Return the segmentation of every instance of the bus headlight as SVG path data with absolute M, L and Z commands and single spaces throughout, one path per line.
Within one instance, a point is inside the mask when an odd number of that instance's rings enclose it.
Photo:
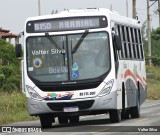
M 42 99 L 34 89 L 30 86 L 26 85 L 26 87 L 31 98 L 35 100 L 40 100 L 38 101 L 42 100 Z
M 114 82 L 113 78 L 112 80 L 108 81 L 106 84 L 103 88 L 99 95 L 99 96 L 103 96 L 109 94 L 112 88 Z

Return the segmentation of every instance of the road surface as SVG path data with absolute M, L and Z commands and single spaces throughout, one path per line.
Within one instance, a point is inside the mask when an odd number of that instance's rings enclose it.
M 82 116 L 81 115 L 79 124 L 73 125 L 70 124 L 66 125 L 59 125 L 57 119 L 56 120 L 56 121 L 51 128 L 43 129 L 41 130 L 44 132 L 39 133 L 35 133 L 33 134 L 36 135 L 48 135 L 55 134 L 62 135 L 66 134 L 73 135 L 84 135 L 82 134 L 92 135 L 119 134 L 121 133 L 119 133 L 115 131 L 124 132 L 122 134 L 133 134 L 135 133 L 129 131 L 137 131 L 137 133 L 135 134 L 143 135 L 149 134 L 156 135 L 160 134 L 160 131 L 159 133 L 155 132 L 146 132 L 147 130 L 154 131 L 158 128 L 159 132 L 160 130 L 160 100 L 146 100 L 144 104 L 141 107 L 141 116 L 140 118 L 123 120 L 119 123 L 111 123 L 108 114 L 97 115 L 87 116 Z M 40 127 L 40 121 L 38 120 L 36 121 L 31 121 L 14 123 L 6 126 L 18 126 L 33 127 Z M 19 133 L 15 132 L 17 133 L 5 133 L 5 135 L 7 134 L 12 135 L 22 134 L 23 133 Z M 32 135 L 33 133 L 25 133 L 25 135 Z M 147 128 L 143 128 L 143 126 L 150 126 Z M 132 129 L 134 127 L 132 126 L 137 126 L 136 128 Z M 143 130 L 143 132 L 139 132 L 139 130 Z M 154 126 L 159 126 L 157 127 L 152 127 Z

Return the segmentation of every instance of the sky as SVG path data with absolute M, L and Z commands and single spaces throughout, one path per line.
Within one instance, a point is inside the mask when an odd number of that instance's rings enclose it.
M 38 16 L 38 0 L 0 0 L 0 28 L 11 30 L 12 33 L 18 34 L 24 30 L 24 25 L 25 21 L 28 17 L 37 16 Z M 41 15 L 51 14 L 52 11 L 55 10 L 61 11 L 65 9 L 69 9 L 88 8 L 108 8 L 112 7 L 112 9 L 118 12 L 122 15 L 126 16 L 126 0 L 40 0 L 41 4 Z M 137 7 L 137 15 L 141 23 L 141 24 L 145 21 L 147 16 L 146 13 L 146 0 L 137 0 L 136 9 Z M 155 11 L 157 10 L 158 5 L 157 1 L 150 9 L 151 17 L 152 21 L 151 22 L 153 28 L 157 28 L 159 23 L 158 15 Z M 128 0 L 128 5 L 129 17 L 132 17 L 132 0 Z M 149 3 L 152 4 L 152 2 Z

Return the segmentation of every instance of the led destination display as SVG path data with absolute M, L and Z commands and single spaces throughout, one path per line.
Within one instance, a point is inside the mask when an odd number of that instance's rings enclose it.
M 102 28 L 107 27 L 107 18 L 103 16 L 94 17 L 90 17 L 90 16 L 88 17 L 82 17 L 64 18 L 53 19 L 41 20 L 29 21 L 27 24 L 26 28 L 28 33 L 32 33 L 45 32 L 49 32 L 54 31 L 52 32 L 59 31 L 76 30 L 96 28 Z

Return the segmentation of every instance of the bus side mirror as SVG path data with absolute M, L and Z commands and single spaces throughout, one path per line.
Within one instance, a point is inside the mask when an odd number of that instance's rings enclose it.
M 118 50 L 122 50 L 122 44 L 120 36 L 115 35 L 115 41 L 116 49 Z
M 21 57 L 22 55 L 22 45 L 20 44 L 16 44 L 15 48 L 16 50 L 16 57 Z

